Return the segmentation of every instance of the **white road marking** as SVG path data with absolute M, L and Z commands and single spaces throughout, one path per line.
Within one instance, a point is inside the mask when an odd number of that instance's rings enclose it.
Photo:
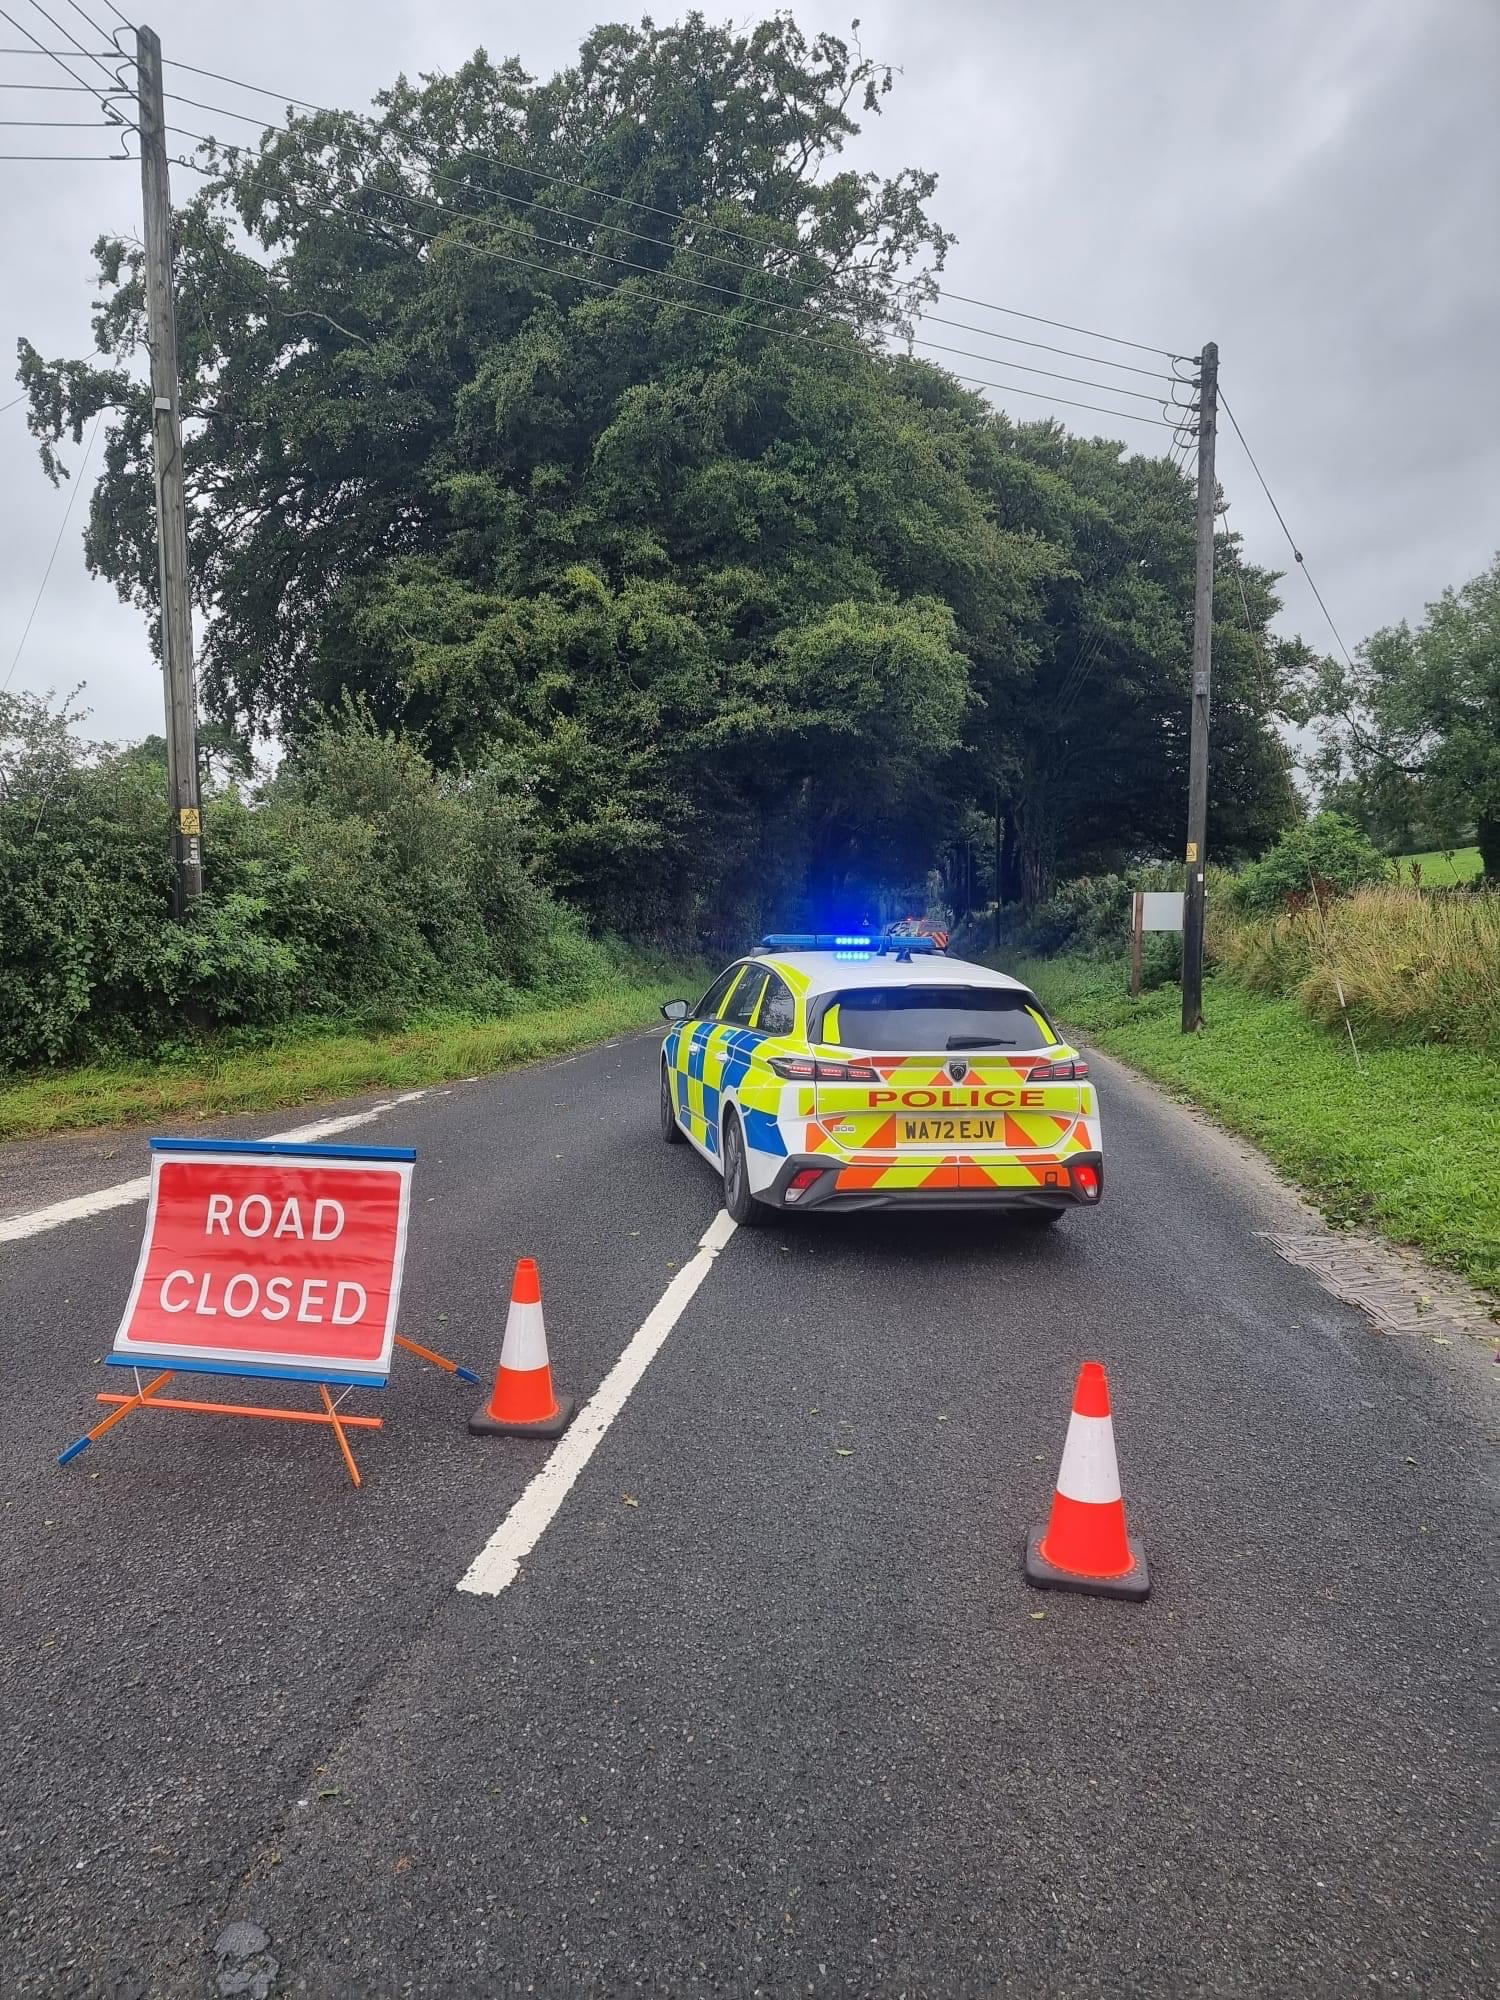
M 705 1232 L 694 1255 L 674 1277 L 657 1304 L 637 1330 L 606 1377 L 459 1582 L 458 1590 L 477 1595 L 496 1596 L 518 1577 L 522 1562 L 533 1550 L 597 1448 L 733 1234 L 736 1224 L 723 1210 Z
M 0 1219 L 0 1242 L 20 1240 L 81 1219 L 146 1199 L 150 1184 L 149 1176 L 142 1176 L 32 1211 Z M 423 1097 L 427 1091 L 418 1089 L 384 1101 L 365 1111 L 328 1118 L 267 1136 L 272 1140 L 295 1143 L 311 1143 L 369 1123 L 395 1107 Z

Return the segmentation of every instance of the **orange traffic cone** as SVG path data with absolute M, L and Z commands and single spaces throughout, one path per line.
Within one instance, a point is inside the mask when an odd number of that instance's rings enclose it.
M 475 1435 L 516 1435 L 554 1439 L 562 1433 L 574 1414 L 574 1399 L 557 1397 L 552 1381 L 542 1309 L 538 1267 L 534 1259 L 525 1256 L 517 1262 L 500 1360 L 491 1397 L 469 1421 L 468 1429 Z
M 1142 1543 L 1128 1535 L 1113 1438 L 1108 1383 L 1103 1365 L 1089 1360 L 1080 1369 L 1050 1518 L 1045 1528 L 1035 1528 L 1029 1537 L 1025 1568 L 1027 1578 L 1033 1585 L 1136 1600 L 1149 1594 L 1149 1578 Z

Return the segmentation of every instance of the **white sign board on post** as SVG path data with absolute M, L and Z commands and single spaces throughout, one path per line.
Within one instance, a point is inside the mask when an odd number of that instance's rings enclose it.
M 1139 997 L 1142 979 L 1142 944 L 1144 932 L 1181 932 L 1183 928 L 1184 892 L 1135 891 L 1133 895 L 1129 991 L 1132 997 Z
M 1140 928 L 1147 932 L 1183 930 L 1184 893 L 1180 891 L 1172 892 L 1140 892 L 1138 900 L 1140 905 Z

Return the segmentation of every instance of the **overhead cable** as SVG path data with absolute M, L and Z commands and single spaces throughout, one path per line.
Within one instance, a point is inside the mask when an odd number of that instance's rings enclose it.
M 1218 400 L 1227 415 L 1297 563 L 1301 567 L 1331 633 L 1351 670 L 1354 665 L 1352 658 L 1297 544 L 1233 413 L 1221 389 Z

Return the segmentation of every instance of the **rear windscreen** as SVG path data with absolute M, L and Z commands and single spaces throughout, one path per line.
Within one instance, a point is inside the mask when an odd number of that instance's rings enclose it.
M 861 988 L 833 994 L 823 1001 L 813 1038 L 825 1046 L 840 1046 L 865 1052 L 936 1052 L 963 1049 L 1037 1049 L 1057 1040 L 1035 998 L 1023 991 L 988 988 L 898 986 Z

